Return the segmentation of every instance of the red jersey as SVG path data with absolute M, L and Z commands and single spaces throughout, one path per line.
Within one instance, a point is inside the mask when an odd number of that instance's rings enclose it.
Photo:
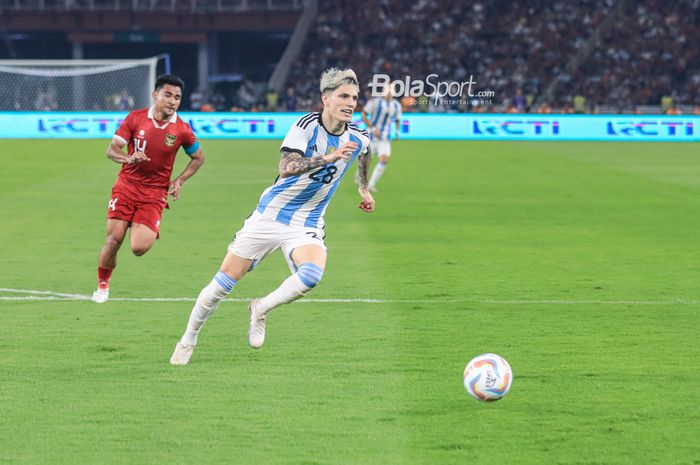
M 128 154 L 132 154 L 136 151 L 144 152 L 150 160 L 132 164 L 123 163 L 119 176 L 121 180 L 148 187 L 168 188 L 177 151 L 181 145 L 189 156 L 199 150 L 199 144 L 189 125 L 182 120 L 174 113 L 168 121 L 161 123 L 154 119 L 153 107 L 130 112 L 117 129 L 115 136 L 128 143 Z

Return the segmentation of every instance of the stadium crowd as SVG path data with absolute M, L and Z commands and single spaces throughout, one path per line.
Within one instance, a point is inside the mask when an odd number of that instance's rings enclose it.
M 405 97 L 401 101 L 404 111 L 503 112 L 694 112 L 700 115 L 700 0 L 477 0 L 467 3 L 426 0 L 379 0 L 360 4 L 341 0 L 319 0 L 318 14 L 281 90 L 268 89 L 266 82 L 255 82 L 249 78 L 233 84 L 200 84 L 185 93 L 185 108 L 202 111 L 306 111 L 320 108 L 317 84 L 319 75 L 330 66 L 354 68 L 365 90 L 375 74 L 386 74 L 393 80 L 424 80 L 430 75 L 438 75 L 432 80 L 459 83 L 473 82 L 471 96 L 466 93 L 441 100 Z M 61 91 L 33 78 L 25 84 L 0 86 L 0 103 L 9 102 L 5 108 L 17 110 L 62 110 Z M 134 97 L 115 88 L 114 93 L 90 103 L 90 109 L 125 111 L 134 107 Z M 370 98 L 368 89 L 361 100 Z
M 604 102 L 619 110 L 640 105 L 658 104 L 664 98 L 688 105 L 700 105 L 700 49 L 696 44 L 700 43 L 700 0 L 683 1 L 645 0 L 632 4 L 603 36 L 601 42 L 593 51 L 588 60 L 571 75 L 557 93 L 559 100 L 578 93 L 593 101 Z
M 366 85 L 374 73 L 386 73 L 399 80 L 407 76 L 422 80 L 430 73 L 439 74 L 440 80 L 463 81 L 473 74 L 477 90 L 493 90 L 495 98 L 468 103 L 464 98 L 422 108 L 435 111 L 481 111 L 497 108 L 501 111 L 547 111 L 552 108 L 565 111 L 596 111 L 609 104 L 617 111 L 633 111 L 638 106 L 663 104 L 670 109 L 677 104 L 700 106 L 699 48 L 693 45 L 700 42 L 700 0 L 657 0 L 625 1 L 613 0 L 549 1 L 541 0 L 477 2 L 464 6 L 453 3 L 424 0 L 383 0 L 358 7 L 354 3 L 337 0 L 321 0 L 317 20 L 308 37 L 302 55 L 313 59 L 298 60 L 287 80 L 297 90 L 299 107 L 306 109 L 317 106 L 316 77 L 328 66 L 352 66 Z M 552 95 L 542 96 L 553 79 L 559 79 Z

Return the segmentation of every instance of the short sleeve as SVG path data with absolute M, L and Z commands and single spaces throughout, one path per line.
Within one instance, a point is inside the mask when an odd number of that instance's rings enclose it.
M 124 119 L 119 126 L 114 134 L 114 136 L 119 138 L 123 140 L 125 144 L 128 144 L 132 137 L 134 133 L 134 118 L 130 112 Z
M 183 123 L 182 140 L 182 146 L 186 154 L 191 156 L 195 153 L 200 149 L 200 145 L 194 133 L 188 123 Z
M 372 114 L 374 113 L 376 105 L 376 100 L 372 97 L 366 104 L 363 108 L 364 113 Z
M 295 152 L 304 156 L 310 138 L 307 135 L 306 130 L 299 126 L 299 121 L 297 121 L 290 129 L 286 135 L 281 146 L 280 151 Z
M 369 136 L 365 135 L 368 133 L 365 131 L 358 131 L 355 136 L 351 136 L 350 140 L 354 140 L 355 142 L 359 142 L 360 147 L 358 149 L 357 153 L 364 156 L 369 148 Z
M 125 119 L 121 123 L 115 133 L 115 137 L 121 138 L 126 145 L 132 139 L 133 133 L 133 119 L 132 113 L 129 113 Z

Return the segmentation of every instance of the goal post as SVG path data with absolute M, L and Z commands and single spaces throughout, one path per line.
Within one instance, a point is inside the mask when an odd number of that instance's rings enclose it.
M 0 111 L 122 111 L 149 106 L 157 72 L 158 57 L 143 59 L 113 60 L 0 60 Z

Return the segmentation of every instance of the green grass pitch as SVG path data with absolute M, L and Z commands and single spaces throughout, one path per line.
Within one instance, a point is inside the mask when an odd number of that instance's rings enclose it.
M 620 464 L 699 465 L 700 269 L 700 159 L 697 144 L 454 142 L 398 142 L 377 194 L 377 212 L 362 214 L 352 179 L 344 179 L 326 215 L 329 261 L 324 279 L 309 299 L 378 299 L 376 303 L 304 301 L 277 309 L 269 319 L 267 344 L 257 352 L 246 346 L 247 314 L 245 301 L 225 301 L 203 330 L 190 367 L 173 367 L 167 362 L 191 311 L 192 301 L 148 302 L 143 298 L 194 298 L 217 270 L 229 241 L 275 176 L 279 141 L 202 141 L 207 163 L 184 187 L 181 197 L 164 216 L 160 240 L 146 256 L 136 257 L 124 246 L 110 288 L 113 300 L 103 305 L 77 300 L 41 300 L 18 289 L 88 295 L 94 290 L 97 254 L 104 239 L 106 203 L 118 166 L 105 159 L 107 141 L 7 141 L 3 141 L 0 205 L 0 464 L 264 464 L 351 465 Z M 510 394 L 497 403 L 483 404 L 469 398 L 462 386 L 462 371 L 469 358 L 484 352 L 497 352 L 511 363 L 515 376 Z M 276 287 L 289 273 L 278 252 L 240 282 L 231 298 L 259 297 Z M 186 157 L 180 154 L 176 172 L 183 168 Z

